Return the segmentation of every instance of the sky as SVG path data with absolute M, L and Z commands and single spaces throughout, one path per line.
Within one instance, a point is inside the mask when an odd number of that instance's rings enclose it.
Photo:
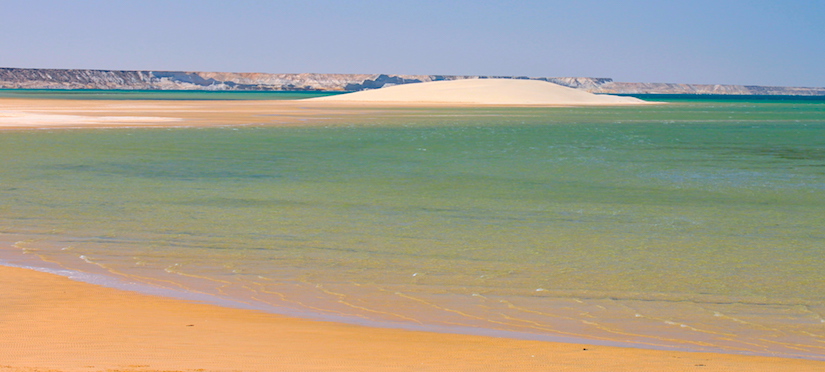
M 299 73 L 303 72 L 326 73 L 488 75 L 548 77 L 606 77 L 625 82 L 651 82 L 825 87 L 825 0 L 693 0 L 689 1 L 589 0 L 502 1 L 438 0 L 337 1 L 169 0 L 0 0 L 0 67 L 41 68 Z

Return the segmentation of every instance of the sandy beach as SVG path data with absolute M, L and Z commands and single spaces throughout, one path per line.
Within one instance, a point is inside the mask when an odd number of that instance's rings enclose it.
M 384 329 L 298 319 L 251 311 L 227 308 L 155 297 L 77 282 L 61 276 L 20 268 L 0 267 L 0 298 L 3 308 L 0 321 L 0 371 L 356 371 L 471 371 L 475 370 L 572 371 L 825 371 L 825 362 L 749 356 L 634 349 Z
M 476 336 L 395 330 L 299 319 L 247 310 L 227 308 L 135 293 L 74 281 L 61 276 L 22 268 L 0 266 L 0 371 L 384 371 L 466 371 L 483 370 L 550 371 L 825 371 L 825 362 L 809 360 L 723 354 L 638 349 L 545 342 Z M 95 101 L 0 99 L 0 127 L 5 129 L 38 128 L 234 125 L 323 125 L 327 115 L 363 115 L 379 109 L 369 105 L 381 101 L 365 91 L 363 97 L 296 101 Z M 388 102 L 436 102 L 449 105 L 508 104 L 500 97 L 487 97 L 482 100 L 454 100 L 448 89 L 431 91 L 425 101 L 413 85 L 413 91 L 389 94 Z M 577 95 L 557 104 L 638 104 L 629 100 L 621 103 Z M 518 103 L 549 104 L 553 103 L 520 97 Z

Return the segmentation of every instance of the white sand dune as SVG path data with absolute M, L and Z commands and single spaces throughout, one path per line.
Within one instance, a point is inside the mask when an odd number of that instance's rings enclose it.
M 577 106 L 594 105 L 634 105 L 651 103 L 634 98 L 605 95 L 598 95 L 548 82 L 536 80 L 506 79 L 467 79 L 463 80 L 441 81 L 398 85 L 377 89 L 332 96 L 313 98 L 306 101 L 378 103 L 421 104 L 433 103 L 442 104 L 501 105 L 533 105 L 562 106 L 573 105 Z

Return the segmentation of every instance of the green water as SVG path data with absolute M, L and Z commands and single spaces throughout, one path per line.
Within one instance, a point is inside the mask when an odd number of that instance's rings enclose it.
M 658 106 L 603 108 L 397 109 L 366 116 L 325 118 L 326 127 L 269 127 L 4 131 L 0 137 L 0 240 L 9 241 L 7 252 L 26 252 L 33 266 L 39 258 L 73 270 L 100 273 L 128 281 L 213 295 L 272 311 L 360 323 L 544 339 L 567 337 L 614 344 L 822 358 L 825 354 L 825 150 L 825 100 L 735 101 L 696 99 Z

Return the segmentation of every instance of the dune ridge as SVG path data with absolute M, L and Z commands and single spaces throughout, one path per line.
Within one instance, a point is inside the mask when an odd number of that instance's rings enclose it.
M 544 81 L 512 79 L 467 79 L 463 80 L 440 81 L 399 85 L 364 91 L 332 96 L 312 98 L 304 101 L 322 102 L 383 103 L 408 104 L 467 104 L 471 105 L 554 106 L 632 105 L 651 104 L 636 98 L 594 94 Z

